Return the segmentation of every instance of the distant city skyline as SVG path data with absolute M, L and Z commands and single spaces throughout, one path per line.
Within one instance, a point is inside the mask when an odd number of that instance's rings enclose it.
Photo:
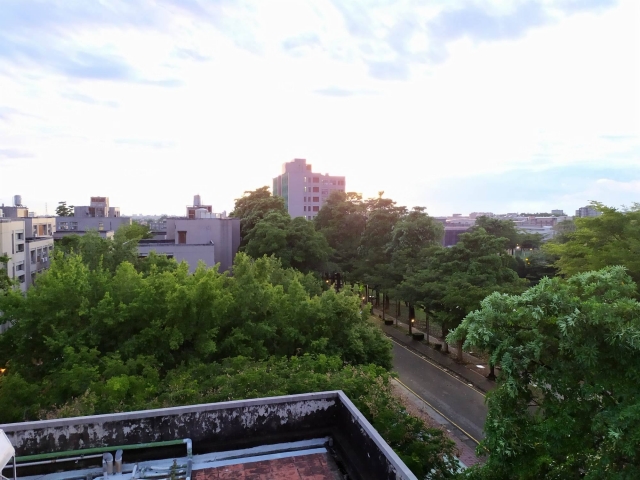
M 54 213 L 58 201 L 83 205 L 91 195 L 105 195 L 126 214 L 137 212 L 180 215 L 197 192 L 217 211 L 229 211 L 244 191 L 270 186 L 282 163 L 305 157 L 318 172 L 345 175 L 347 189 L 374 198 L 379 190 L 406 207 L 423 206 L 434 216 L 485 211 L 499 213 L 564 209 L 569 215 L 593 199 L 616 208 L 640 200 L 640 2 L 633 0 L 577 2 L 573 0 L 506 2 L 494 0 L 361 1 L 309 0 L 262 2 L 255 0 L 162 0 L 40 3 L 12 0 L 3 1 L 0 31 L 0 202 L 10 206 L 15 193 L 37 214 Z

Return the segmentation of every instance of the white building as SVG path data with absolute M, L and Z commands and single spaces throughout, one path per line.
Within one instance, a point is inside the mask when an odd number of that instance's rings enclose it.
M 7 255 L 10 259 L 7 265 L 7 272 L 9 277 L 18 281 L 20 289 L 24 292 L 35 283 L 37 275 L 50 267 L 50 258 L 54 245 L 53 235 L 55 231 L 55 217 L 35 217 L 30 215 L 27 207 L 20 205 L 15 205 L 14 207 L 1 207 L 0 220 L 0 255 Z
M 189 264 L 191 273 L 196 269 L 199 261 L 203 261 L 208 267 L 213 267 L 216 263 L 220 263 L 220 271 L 230 270 L 240 244 L 240 218 L 227 218 L 226 213 L 213 213 L 211 205 L 201 205 L 199 194 L 195 196 L 193 205 L 187 207 L 186 217 L 169 217 L 166 221 L 166 233 L 163 238 L 146 239 L 139 242 L 139 254 L 143 257 L 148 256 L 151 251 L 173 258 L 178 262 L 185 261 Z
M 273 179 L 273 195 L 284 197 L 285 205 L 291 217 L 304 217 L 309 220 L 314 218 L 333 190 L 345 191 L 345 177 L 314 173 L 311 164 L 307 164 L 305 159 L 295 159 L 282 165 L 282 174 Z

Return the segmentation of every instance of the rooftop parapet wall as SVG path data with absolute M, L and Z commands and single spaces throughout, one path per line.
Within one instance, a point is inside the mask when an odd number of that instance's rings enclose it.
M 378 480 L 407 480 L 416 478 L 345 395 L 340 391 L 295 395 L 112 414 L 0 425 L 16 449 L 16 455 L 21 456 L 98 447 L 137 444 L 191 438 L 195 452 L 202 448 L 208 451 L 222 451 L 234 448 L 273 443 L 294 439 L 311 438 L 324 433 L 336 439 L 336 448 L 354 469 L 355 478 Z

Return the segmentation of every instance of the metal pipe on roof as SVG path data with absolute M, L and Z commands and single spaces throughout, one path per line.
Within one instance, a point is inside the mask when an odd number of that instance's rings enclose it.
M 48 453 L 22 456 L 16 458 L 18 463 L 33 461 L 54 459 L 67 456 L 85 456 L 89 454 L 109 452 L 117 449 L 128 450 L 159 447 L 178 445 L 185 444 L 187 449 L 187 457 L 192 458 L 192 441 L 188 438 L 183 439 L 155 442 L 150 442 L 139 444 L 123 445 L 119 445 L 104 447 L 97 447 L 91 448 Z
M 101 454 L 96 454 L 92 455 L 86 455 L 66 458 L 58 459 L 53 459 L 41 461 L 22 463 L 16 466 L 22 467 L 33 466 L 54 463 L 70 461 L 77 461 L 87 459 L 96 458 L 100 458 L 104 456 Z

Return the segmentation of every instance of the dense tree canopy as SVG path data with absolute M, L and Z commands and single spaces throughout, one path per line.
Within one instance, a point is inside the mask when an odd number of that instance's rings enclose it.
M 254 228 L 256 224 L 272 212 L 277 212 L 283 214 L 287 214 L 284 200 L 282 197 L 272 196 L 269 191 L 269 187 L 265 186 L 252 191 L 245 191 L 244 196 L 235 200 L 235 207 L 230 216 L 241 219 L 241 234 L 242 240 L 240 248 L 242 250 L 247 243 L 249 234 Z
M 361 195 L 352 192 L 346 193 L 339 191 L 333 191 L 320 210 L 314 221 L 316 229 L 324 235 L 332 251 L 329 261 L 333 265 L 329 270 L 350 273 L 354 271 L 358 257 L 358 249 L 366 223 L 366 208 Z
M 451 248 L 433 247 L 425 251 L 421 265 L 399 285 L 398 290 L 403 297 L 424 308 L 431 317 L 443 326 L 445 332 L 450 328 L 457 326 L 467 314 L 477 309 L 484 298 L 495 291 L 510 292 L 521 292 L 526 286 L 526 281 L 519 278 L 515 270 L 513 257 L 507 254 L 505 248 L 507 240 L 490 235 L 480 227 L 470 233 L 462 234 L 458 243 Z
M 346 291 L 337 294 L 333 290 L 322 293 L 318 281 L 293 270 L 283 269 L 277 260 L 266 258 L 253 260 L 243 254 L 236 255 L 233 278 L 202 266 L 190 275 L 186 264 L 160 270 L 153 264 L 146 273 L 137 271 L 133 264 L 123 260 L 112 273 L 101 265 L 85 261 L 82 256 L 57 252 L 49 270 L 39 277 L 37 287 L 29 290 L 26 296 L 11 290 L 0 296 L 0 310 L 13 325 L 0 339 L 0 365 L 8 365 L 8 378 L 19 378 L 42 393 L 36 396 L 26 395 L 27 404 L 20 406 L 29 418 L 35 418 L 39 409 L 62 404 L 83 393 L 101 373 L 100 364 L 110 372 L 128 371 L 129 375 L 161 377 L 184 362 L 197 361 L 210 362 L 237 355 L 256 359 L 312 353 L 336 355 L 353 364 L 375 363 L 389 369 L 391 365 L 390 345 L 380 332 L 368 323 L 360 312 L 359 296 Z M 6 410 L 0 412 L 0 421 L 10 421 Z M 76 365 L 86 365 L 86 370 L 76 371 Z
M 600 271 L 578 274 L 564 281 L 559 278 L 544 279 L 536 286 L 517 296 L 495 293 L 484 299 L 480 309 L 469 314 L 459 328 L 450 334 L 449 341 L 466 339 L 465 345 L 491 352 L 493 359 L 502 366 L 497 389 L 488 396 L 489 414 L 485 425 L 486 439 L 484 443 L 490 453 L 486 466 L 473 474 L 472 478 L 495 479 L 581 478 L 594 479 L 640 479 L 640 305 L 635 299 L 637 292 L 636 285 L 622 267 L 609 267 Z
M 610 265 L 621 265 L 627 268 L 629 274 L 636 282 L 640 281 L 640 204 L 635 204 L 630 210 L 619 210 L 605 206 L 596 202 L 592 202 L 592 206 L 602 213 L 599 217 L 575 218 L 575 231 L 565 231 L 558 242 L 550 242 L 545 245 L 545 250 L 558 257 L 556 264 L 561 275 L 569 276 L 582 272 L 593 270 L 597 270 Z
M 247 235 L 244 251 L 255 259 L 266 255 L 273 255 L 280 259 L 285 268 L 292 267 L 304 272 L 317 271 L 322 271 L 326 265 L 331 250 L 324 235 L 314 229 L 313 223 L 301 217 L 291 219 L 288 213 L 283 213 L 274 211 L 267 214 Z

